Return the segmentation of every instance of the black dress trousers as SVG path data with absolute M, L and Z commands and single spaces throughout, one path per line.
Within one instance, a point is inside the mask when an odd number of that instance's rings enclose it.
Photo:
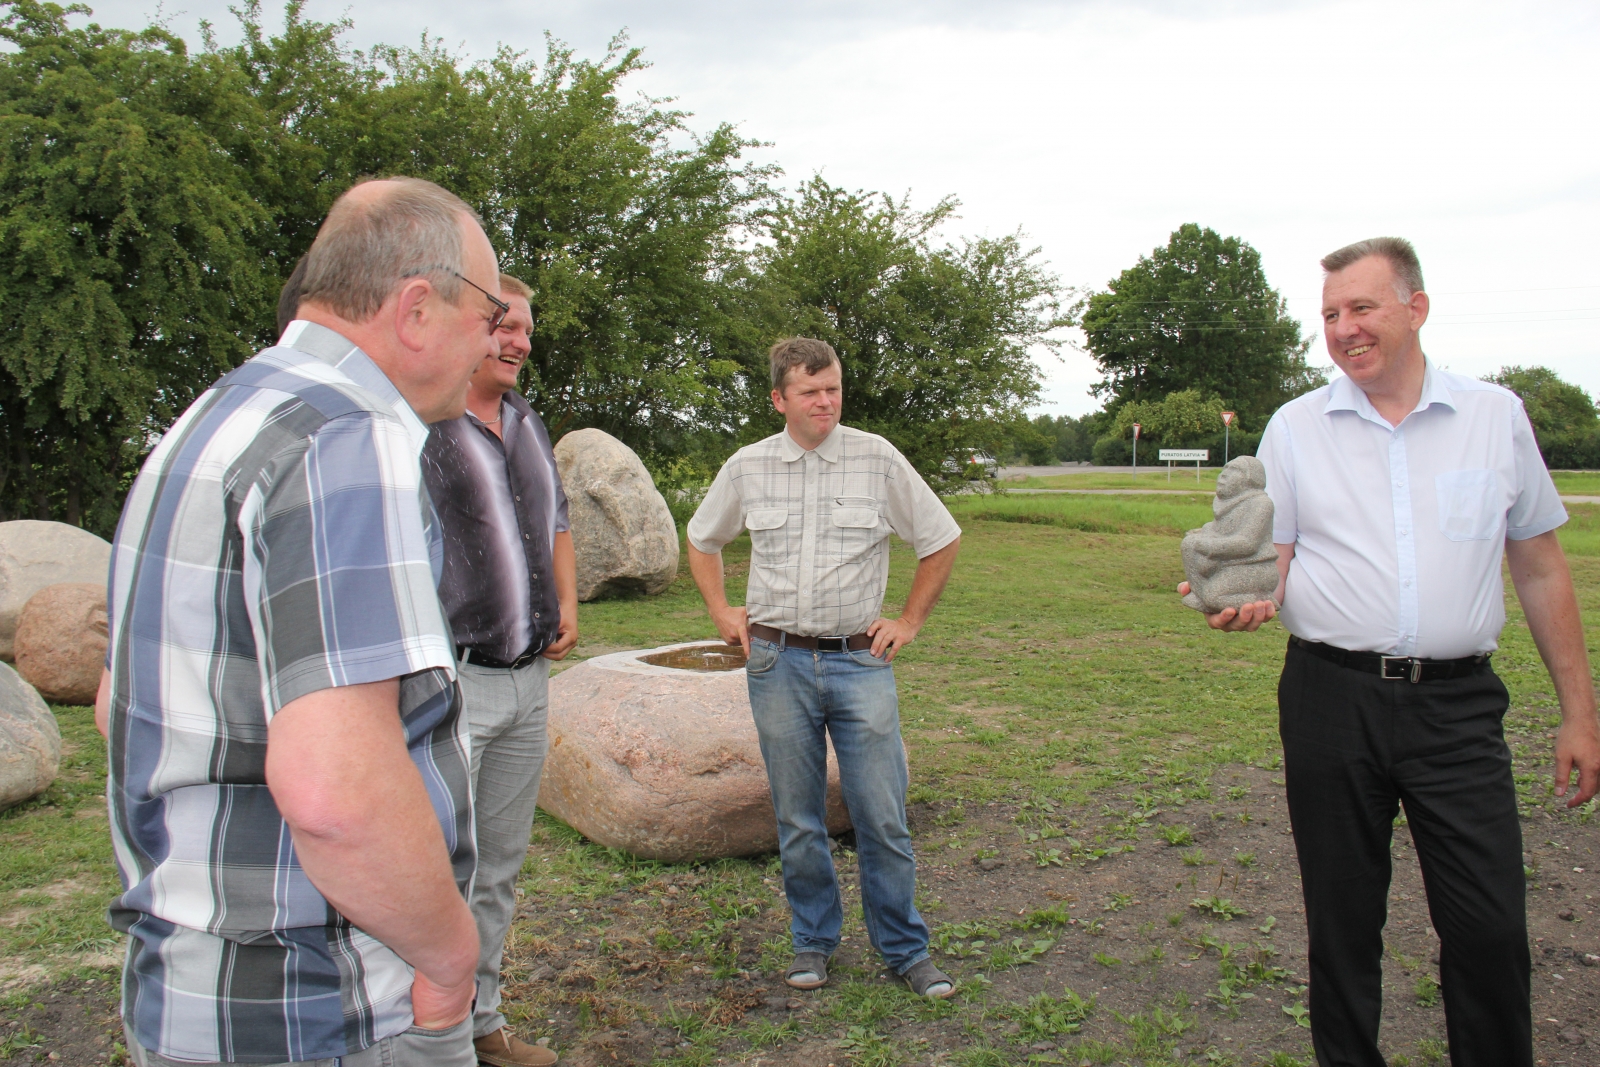
M 1377 1045 L 1382 995 L 1382 938 L 1391 873 L 1390 836 L 1399 805 L 1403 803 L 1421 864 L 1432 923 L 1441 940 L 1441 981 L 1453 1067 L 1532 1067 L 1530 969 L 1521 838 L 1510 755 L 1501 724 L 1509 702 L 1506 688 L 1488 666 L 1468 677 L 1436 682 L 1389 681 L 1318 658 L 1290 644 L 1279 686 L 1280 721 L 1290 815 L 1302 878 L 1309 935 L 1310 1007 L 1314 1047 L 1321 1067 L 1386 1067 Z

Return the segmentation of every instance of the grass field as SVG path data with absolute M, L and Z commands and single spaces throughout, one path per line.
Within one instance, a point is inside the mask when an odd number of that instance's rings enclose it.
M 1013 811 L 1023 833 L 1033 811 L 1073 826 L 1107 812 L 1112 795 L 1210 796 L 1209 780 L 1229 768 L 1277 768 L 1275 688 L 1284 635 L 1275 622 L 1256 635 L 1215 634 L 1177 601 L 1178 537 L 1211 517 L 1208 497 L 1001 496 L 959 498 L 951 507 L 966 532 L 954 578 L 930 624 L 896 662 L 912 779 L 911 800 L 937 812 Z M 0 814 L 0 988 L 74 972 L 103 978 L 118 948 L 103 912 L 114 889 L 103 804 L 104 755 L 87 709 L 57 708 L 67 750 L 61 777 L 42 797 Z M 672 1030 L 674 1046 L 651 1055 L 696 1067 L 815 1035 L 858 1067 L 886 1067 L 925 1055 L 894 1049 L 887 1019 L 904 1017 L 971 1035 L 963 1067 L 995 1067 L 1028 1059 L 1028 1050 L 997 1046 L 1027 1012 L 975 989 L 947 1007 L 903 1003 L 868 972 L 850 973 L 822 996 L 814 1013 L 785 1023 L 746 1020 L 719 1002 L 671 1015 L 601 997 L 613 979 L 601 973 L 587 987 L 521 986 L 513 1006 L 520 1021 L 569 1020 L 569 1035 L 601 1035 L 623 1013 Z M 522 886 L 529 901 L 549 901 L 550 913 L 519 928 L 517 952 L 533 952 L 559 929 L 573 946 L 606 945 L 608 923 L 572 909 L 607 904 L 619 888 L 683 884 L 682 923 L 654 941 L 721 974 L 749 966 L 728 955 L 729 924 L 772 907 L 772 859 L 674 867 L 636 862 L 586 843 L 564 827 L 542 818 Z M 582 605 L 579 656 L 715 636 L 686 570 L 664 594 Z M 1508 598 L 1509 620 L 1495 664 L 1513 694 L 1510 725 L 1518 758 L 1541 759 L 1556 712 L 1549 685 L 1513 597 Z M 1600 507 L 1579 505 L 1562 532 L 1589 624 L 1591 658 L 1600 659 Z M 1518 776 L 1525 811 L 1563 824 L 1574 817 L 1552 812 L 1547 772 Z M 915 563 L 907 547 L 894 543 L 889 610 L 903 599 Z M 730 591 L 743 591 L 749 541 L 742 539 L 726 549 Z M 1117 1015 L 1125 1050 L 1158 1013 Z M 954 818 L 937 836 L 951 848 L 979 841 Z M 1094 1062 L 1177 1063 L 1161 1057 L 1108 1052 Z M 782 962 L 781 939 L 761 948 L 762 968 Z M 940 937 L 968 936 L 946 922 Z
M 1125 488 L 1162 489 L 1197 488 L 1206 492 L 1214 491 L 1218 468 L 1201 467 L 1197 481 L 1194 467 L 1175 464 L 1169 474 L 1165 464 L 1148 468 L 1141 466 L 1136 476 L 1131 470 L 1126 473 L 1095 472 L 1071 473 L 1071 468 L 1063 468 L 1063 474 L 1010 479 L 1000 483 L 1003 488 L 1029 488 L 1120 489 Z M 1600 495 L 1600 472 L 1556 471 L 1552 476 L 1560 492 L 1567 495 Z

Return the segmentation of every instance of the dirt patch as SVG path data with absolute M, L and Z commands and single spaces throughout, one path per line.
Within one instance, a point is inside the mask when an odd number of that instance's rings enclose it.
M 939 963 L 963 984 L 958 997 L 942 1006 L 925 1005 L 901 990 L 870 950 L 860 923 L 855 861 L 847 842 L 837 853 L 849 917 L 829 988 L 805 994 L 783 986 L 788 914 L 770 864 L 613 867 L 593 849 L 586 874 L 524 898 L 505 963 L 505 1009 L 521 1035 L 548 1037 L 571 1067 L 609 1067 L 665 1061 L 807 1067 L 851 1064 L 1104 1064 L 1312 1062 L 1303 1017 L 1306 972 L 1304 920 L 1280 772 L 1232 766 L 1182 787 L 1130 787 L 1077 806 L 937 803 L 912 806 L 922 893 Z M 1537 1062 L 1546 1067 L 1593 1064 L 1600 1030 L 1593 1021 L 1600 988 L 1600 825 L 1538 813 L 1525 821 Z M 1395 876 L 1387 930 L 1382 1045 L 1392 1060 L 1417 1066 L 1444 1063 L 1444 1018 L 1437 987 L 1437 948 L 1408 831 L 1395 830 Z M 25 1025 L 40 1044 L 17 1051 L 14 1063 L 55 1052 L 62 1064 L 105 1064 L 117 1034 L 113 982 L 72 979 L 34 989 L 23 1006 L 4 1008 L 0 1042 Z M 550 839 L 529 850 L 532 869 L 573 856 L 576 846 Z
M 115 975 L 101 978 L 72 977 L 37 985 L 22 993 L 0 994 L 0 1061 L 12 1064 L 46 1063 L 71 1067 L 125 1063 Z

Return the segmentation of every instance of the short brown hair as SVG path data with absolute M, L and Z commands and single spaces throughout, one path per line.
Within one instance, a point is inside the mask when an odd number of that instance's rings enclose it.
M 499 278 L 499 289 L 502 294 L 509 292 L 531 302 L 533 291 L 529 285 L 521 280 L 507 273 L 500 273 Z
M 1413 293 L 1424 291 L 1423 277 L 1419 258 L 1413 245 L 1407 239 L 1396 237 L 1379 237 L 1353 243 L 1323 257 L 1320 264 L 1325 272 L 1331 274 L 1345 269 L 1362 259 L 1372 256 L 1382 257 L 1390 264 L 1398 284 L 1397 289 L 1403 288 L 1401 299 L 1408 299 Z
M 432 276 L 440 295 L 453 303 L 459 300 L 463 286 L 451 272 L 461 270 L 463 253 L 461 222 L 463 215 L 482 224 L 475 212 L 462 200 L 431 182 L 411 177 L 379 179 L 392 187 L 377 191 L 364 191 L 371 181 L 359 182 L 334 202 L 308 254 L 300 300 L 320 303 L 350 322 L 365 322 L 376 313 L 396 287 L 408 277 Z
M 831 365 L 838 365 L 840 361 L 834 349 L 824 341 L 803 337 L 789 337 L 776 342 L 769 351 L 772 387 L 779 390 L 784 387 L 789 371 L 797 367 L 803 367 L 807 374 L 815 375 Z

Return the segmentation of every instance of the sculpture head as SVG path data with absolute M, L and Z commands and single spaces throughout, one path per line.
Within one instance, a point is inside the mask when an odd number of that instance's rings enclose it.
M 1264 466 L 1258 459 L 1252 456 L 1241 456 L 1229 462 L 1219 474 L 1217 484 L 1217 497 L 1219 501 L 1229 500 L 1252 490 L 1264 490 L 1266 485 L 1266 474 Z

